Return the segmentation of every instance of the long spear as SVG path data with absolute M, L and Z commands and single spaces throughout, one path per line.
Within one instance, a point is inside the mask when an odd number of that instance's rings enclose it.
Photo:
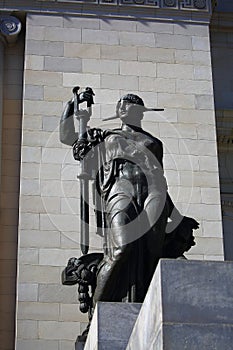
M 81 250 L 83 254 L 87 254 L 89 249 L 89 204 L 88 206 L 89 198 L 89 181 L 91 177 L 88 173 L 86 167 L 87 169 L 85 158 L 80 162 L 80 174 L 77 176 L 80 181 L 80 237 L 80 244 Z M 89 100 L 85 99 L 85 92 L 78 94 L 79 88 L 81 87 L 77 86 L 73 88 L 74 100 L 74 113 L 75 117 L 79 120 L 79 136 L 78 141 L 87 141 L 87 124 L 90 119 L 92 113 L 92 109 L 93 99 Z M 82 113 L 82 110 L 79 110 L 79 104 L 85 101 L 87 102 L 87 112 L 85 109 L 85 113 Z M 86 88 L 86 92 L 90 92 L 90 95 L 94 95 L 94 94 L 91 88 Z

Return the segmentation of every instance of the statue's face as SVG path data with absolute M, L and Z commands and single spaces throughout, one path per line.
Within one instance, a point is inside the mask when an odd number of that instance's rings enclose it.
M 132 107 L 132 103 L 128 102 L 130 101 L 125 100 L 121 100 L 118 107 L 118 113 L 120 118 L 123 119 L 127 118 L 130 112 L 130 110 Z
M 134 122 L 141 120 L 143 117 L 143 113 L 142 108 L 140 105 L 131 103 L 130 101 L 126 100 L 121 100 L 118 105 L 117 108 L 117 113 L 120 119 L 124 122 L 131 122 L 136 121 Z

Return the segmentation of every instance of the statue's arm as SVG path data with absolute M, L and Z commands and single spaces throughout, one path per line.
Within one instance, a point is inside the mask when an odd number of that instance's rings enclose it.
M 179 222 L 181 221 L 183 217 L 175 206 L 168 192 L 167 191 L 167 195 L 166 204 L 168 212 L 168 216 L 172 221 Z M 163 169 L 163 145 L 161 141 L 162 140 L 156 139 L 157 141 L 157 145 L 156 156 L 158 160 L 162 167 Z
M 168 192 L 167 193 L 167 199 L 166 203 L 168 211 L 168 216 L 173 224 L 170 225 L 175 226 L 180 223 L 183 219 L 184 216 L 182 215 L 176 207 L 171 198 Z
M 166 203 L 168 208 L 168 215 L 171 220 L 171 222 L 168 222 L 167 227 L 167 232 L 171 232 L 172 231 L 177 227 L 182 227 L 183 230 L 186 230 L 188 227 L 191 231 L 194 229 L 198 229 L 199 227 L 199 223 L 194 219 L 193 218 L 182 215 L 175 206 L 169 194 L 167 192 L 167 199 Z
M 158 144 L 157 148 L 157 152 L 156 156 L 158 160 L 162 167 L 163 169 L 163 145 L 161 140 L 157 139 Z
M 60 122 L 60 141 L 65 144 L 68 145 L 72 146 L 74 143 L 78 138 L 78 134 L 75 130 L 73 117 L 74 111 L 74 105 L 73 101 L 69 101 L 66 105 L 63 111 Z
M 179 212 L 176 208 L 168 192 L 167 195 L 167 201 L 168 215 L 170 219 L 171 217 L 174 209 L 175 210 L 179 213 Z

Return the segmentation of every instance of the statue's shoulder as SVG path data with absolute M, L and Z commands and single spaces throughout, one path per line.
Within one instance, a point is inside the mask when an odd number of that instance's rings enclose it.
M 161 140 L 153 136 L 153 140 L 160 146 L 163 147 L 163 144 Z
M 155 143 L 160 147 L 161 147 L 162 149 L 163 145 L 162 141 L 148 132 L 143 129 L 142 128 L 142 133 L 147 136 Z

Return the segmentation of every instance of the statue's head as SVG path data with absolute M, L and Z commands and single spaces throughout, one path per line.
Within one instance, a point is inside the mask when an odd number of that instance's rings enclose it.
M 143 113 L 145 110 L 144 103 L 142 99 L 138 96 L 133 94 L 129 94 L 122 96 L 120 100 L 118 102 L 116 108 L 116 113 L 117 115 L 124 123 L 137 124 L 143 119 Z

